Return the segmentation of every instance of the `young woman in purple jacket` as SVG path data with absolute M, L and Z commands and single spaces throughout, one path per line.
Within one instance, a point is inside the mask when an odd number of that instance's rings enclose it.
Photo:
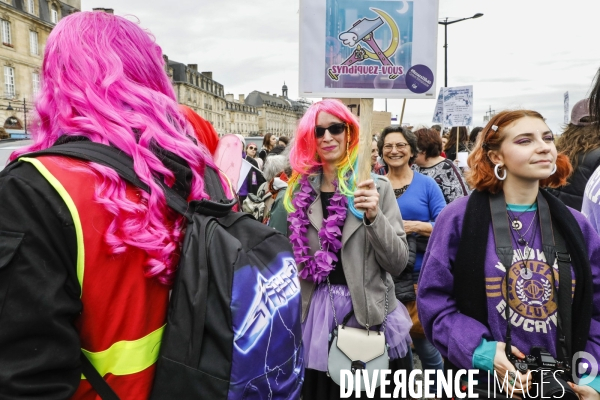
M 572 169 L 565 155 L 557 154 L 553 135 L 540 114 L 533 110 L 502 111 L 491 119 L 480 135 L 468 161 L 471 170 L 467 174 L 468 183 L 476 189 L 470 197 L 459 198 L 447 206 L 439 215 L 424 258 L 418 288 L 419 315 L 427 337 L 445 357 L 448 366 L 459 369 L 478 369 L 484 373 L 479 376 L 495 376 L 507 385 L 508 393 L 522 396 L 524 392 L 533 387 L 534 376 L 528 374 L 535 369 L 531 364 L 520 372 L 517 364 L 540 348 L 545 348 L 552 358 L 565 362 L 561 369 L 567 371 L 563 387 L 573 398 L 600 399 L 600 377 L 595 377 L 600 357 L 600 238 L 582 214 L 568 207 L 539 187 L 556 187 L 564 184 Z M 559 302 L 561 282 L 571 292 Z M 560 278 L 561 272 L 571 276 L 570 282 Z

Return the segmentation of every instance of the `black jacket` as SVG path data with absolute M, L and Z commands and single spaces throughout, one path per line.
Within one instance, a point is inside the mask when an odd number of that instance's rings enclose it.
M 248 162 L 253 165 L 254 168 L 251 168 L 246 178 L 246 182 L 248 193 L 257 194 L 259 188 L 262 184 L 266 182 L 266 181 L 262 173 L 258 167 L 258 162 L 251 157 L 248 156 L 244 159 Z
M 416 300 L 416 295 L 413 283 L 413 271 L 417 253 L 425 253 L 429 238 L 418 235 L 410 234 L 406 236 L 409 250 L 409 255 L 408 262 L 404 270 L 399 276 L 392 277 L 395 285 L 395 294 L 397 299 L 404 304 Z
M 579 211 L 581 211 L 584 191 L 588 181 L 591 176 L 600 164 L 600 147 L 584 154 L 579 155 L 578 160 L 578 165 L 571 176 L 570 176 L 566 185 L 556 189 L 548 189 L 548 191 L 561 200 L 566 205 Z
M 65 399 L 70 397 L 80 384 L 81 371 L 79 367 L 80 343 L 78 333 L 74 326 L 74 321 L 81 311 L 80 289 L 76 274 L 76 234 L 71 214 L 59 195 L 30 163 L 19 163 L 4 170 L 0 176 L 0 277 L 0 399 L 27 398 Z M 20 236 L 21 240 L 15 240 L 15 236 Z
M 445 151 L 446 157 L 448 159 L 452 161 L 456 160 L 456 145 L 452 146 L 452 147 Z M 463 143 L 459 144 L 459 152 L 468 152 L 468 149 Z

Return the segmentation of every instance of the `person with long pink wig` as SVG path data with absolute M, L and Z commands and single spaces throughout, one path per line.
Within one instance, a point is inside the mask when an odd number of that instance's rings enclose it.
M 161 49 L 150 35 L 137 24 L 124 18 L 102 12 L 79 12 L 62 19 L 51 32 L 47 42 L 42 69 L 42 86 L 36 105 L 32 132 L 34 144 L 12 154 L 11 160 L 18 160 L 0 174 L 0 395 L 2 399 L 23 398 L 65 399 L 96 398 L 96 393 L 82 376 L 80 355 L 85 355 L 120 398 L 143 399 L 149 396 L 166 316 L 170 288 L 175 274 L 183 238 L 184 219 L 167 207 L 158 179 L 189 200 L 206 199 L 203 177 L 206 168 L 216 168 L 206 147 L 193 142 L 194 130 L 178 108 L 174 91 L 165 70 Z M 114 170 L 97 164 L 58 156 L 26 157 L 28 153 L 71 141 L 91 141 L 115 147 L 133 159 L 136 175 L 151 188 L 150 194 L 140 190 L 122 180 Z
M 409 331 L 411 324 L 407 309 L 395 299 L 392 275 L 399 275 L 407 264 L 408 248 L 402 220 L 390 183 L 385 177 L 373 175 L 366 181 L 357 183 L 355 171 L 358 157 L 359 125 L 353 114 L 338 100 L 328 99 L 313 104 L 300 121 L 290 156 L 293 172 L 284 200 L 289 226 L 288 232 L 301 279 L 303 331 L 305 374 L 303 397 L 307 399 L 334 399 L 340 397 L 340 388 L 327 376 L 328 344 L 329 337 L 345 316 L 350 316 L 348 326 L 385 332 L 392 369 L 410 368 L 407 355 L 410 343 Z

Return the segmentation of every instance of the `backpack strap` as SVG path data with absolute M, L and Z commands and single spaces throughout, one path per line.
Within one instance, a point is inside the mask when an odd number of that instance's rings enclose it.
M 571 264 L 571 257 L 567 249 L 565 240 L 559 229 L 553 229 L 556 251 L 556 260 L 558 265 L 559 273 L 558 304 L 558 319 L 557 317 L 558 327 L 557 356 L 562 358 L 569 369 L 572 352 L 572 311 L 571 307 L 572 303 L 572 287 Z
M 119 398 L 116 394 L 108 384 L 94 367 L 83 351 L 80 351 L 80 357 L 82 373 L 86 378 L 92 387 L 98 394 L 102 400 L 119 400 Z
M 44 150 L 22 156 L 33 157 L 47 155 L 61 155 L 93 162 L 112 168 L 125 180 L 135 186 L 149 193 L 150 189 L 148 185 L 139 179 L 133 167 L 133 159 L 117 148 L 89 141 L 77 141 L 53 146 Z M 209 167 L 205 169 L 205 189 L 213 201 L 203 200 L 195 203 L 194 210 L 192 211 L 186 200 L 157 178 L 156 182 L 163 190 L 168 205 L 175 211 L 184 216 L 190 221 L 192 212 L 200 212 L 207 215 L 218 216 L 226 215 L 236 203 L 235 199 L 231 201 L 228 200 L 221 185 L 219 176 L 216 171 Z

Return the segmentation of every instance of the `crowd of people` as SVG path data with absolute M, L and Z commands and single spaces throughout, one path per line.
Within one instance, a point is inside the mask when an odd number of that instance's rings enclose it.
M 501 111 L 482 128 L 450 127 L 445 133 L 440 126 L 387 127 L 371 140 L 371 176 L 357 182 L 360 133 L 358 118 L 337 99 L 315 101 L 300 120 L 293 140 L 266 133 L 261 147 L 239 135 L 242 152 L 230 155 L 244 160 L 252 166 L 238 187 L 222 172 L 217 173 L 219 188 L 242 209 L 289 239 L 293 251 L 289 287 L 275 289 L 301 297 L 302 367 L 301 393 L 304 400 L 341 398 L 329 352 L 345 328 L 383 337 L 390 371 L 413 371 L 415 351 L 426 370 L 473 369 L 495 373 L 507 382 L 506 391 L 530 389 L 533 381 L 515 364 L 543 351 L 574 375 L 592 376 L 581 386 L 565 375 L 572 398 L 600 399 L 600 377 L 594 376 L 600 356 L 600 69 L 589 97 L 575 104 L 570 122 L 560 136 L 550 130 L 541 114 L 532 110 Z M 81 354 L 90 360 L 121 399 L 149 398 L 173 285 L 188 221 L 167 206 L 166 185 L 195 208 L 209 199 L 207 171 L 219 169 L 213 158 L 220 141 L 213 127 L 191 109 L 178 105 L 157 43 L 135 23 L 114 15 L 100 12 L 80 12 L 62 19 L 49 36 L 44 56 L 42 88 L 35 109 L 34 144 L 11 155 L 12 163 L 0 174 L 0 398 L 96 399 L 96 387 L 82 376 Z M 63 156 L 27 157 L 28 153 L 71 142 L 94 142 L 114 147 L 132 159 L 136 176 L 149 190 L 141 191 L 109 167 Z M 570 366 L 573 356 L 584 351 L 588 358 Z M 468 153 L 468 165 L 460 165 L 461 153 Z M 264 281 L 265 291 L 276 290 Z

